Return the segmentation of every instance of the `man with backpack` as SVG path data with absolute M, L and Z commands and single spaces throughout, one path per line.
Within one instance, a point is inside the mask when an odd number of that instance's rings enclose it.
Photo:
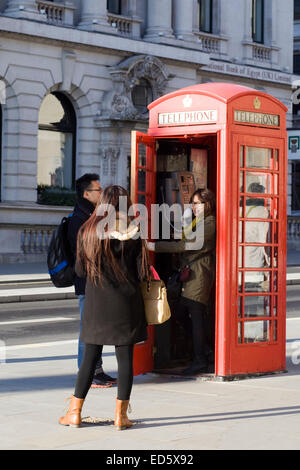
M 68 239 L 75 261 L 76 255 L 76 247 L 77 235 L 80 228 L 89 218 L 92 214 L 99 199 L 102 190 L 99 181 L 99 175 L 87 173 L 76 180 L 76 187 L 77 201 L 72 215 L 69 220 L 68 227 Z M 96 368 L 94 378 L 92 384 L 93 388 L 111 387 L 117 380 L 104 373 L 102 366 L 102 357 L 99 357 Z M 75 288 L 75 293 L 78 297 L 79 301 L 80 317 L 80 322 L 81 322 L 84 308 L 86 279 L 84 278 L 80 278 L 75 274 L 75 278 L 74 282 Z M 84 343 L 81 342 L 79 337 L 78 352 L 78 368 L 79 368 L 83 357 L 84 349 Z M 80 331 L 81 329 L 81 323 L 80 324 Z

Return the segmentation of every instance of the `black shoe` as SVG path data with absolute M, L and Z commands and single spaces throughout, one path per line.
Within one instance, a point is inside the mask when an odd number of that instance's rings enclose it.
M 112 377 L 107 374 L 103 372 L 99 373 L 94 377 L 98 377 L 96 378 L 103 381 L 103 382 L 107 382 L 111 384 L 115 384 L 117 383 L 117 379 Z
M 108 388 L 112 386 L 113 385 L 109 382 L 102 379 L 104 378 L 98 377 L 102 375 L 100 374 L 98 374 L 94 376 L 91 386 L 91 388 Z
M 187 368 L 182 371 L 183 375 L 194 375 L 196 374 L 208 372 L 208 367 L 207 363 L 200 363 L 198 364 L 194 363 Z

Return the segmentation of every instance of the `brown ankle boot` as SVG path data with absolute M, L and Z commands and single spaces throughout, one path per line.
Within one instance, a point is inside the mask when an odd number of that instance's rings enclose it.
M 127 415 L 127 411 L 129 404 L 129 400 L 123 401 L 125 400 L 120 400 L 116 399 L 115 421 L 114 425 L 117 427 L 117 430 L 124 430 L 128 428 L 133 426 L 133 423 L 129 420 Z
M 84 399 L 79 399 L 74 396 L 72 396 L 70 402 L 69 408 L 65 416 L 61 417 L 59 420 L 59 424 L 66 426 L 76 427 L 77 428 L 81 426 L 81 410 L 83 405 Z

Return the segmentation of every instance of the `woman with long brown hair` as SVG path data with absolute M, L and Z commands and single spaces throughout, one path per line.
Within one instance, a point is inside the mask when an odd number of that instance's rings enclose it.
M 145 241 L 138 236 L 139 227 L 135 223 L 133 217 L 128 217 L 128 212 L 131 202 L 127 191 L 119 186 L 110 186 L 102 192 L 98 205 L 90 218 L 82 227 L 78 235 L 77 246 L 76 271 L 79 277 L 87 277 L 86 296 L 81 335 L 81 339 L 85 344 L 85 351 L 82 363 L 78 373 L 74 394 L 71 399 L 69 410 L 66 415 L 59 420 L 60 424 L 79 427 L 81 423 L 81 410 L 92 381 L 96 364 L 104 345 L 114 345 L 118 366 L 118 393 L 116 403 L 115 425 L 119 431 L 132 426 L 132 422 L 127 418 L 127 413 L 133 380 L 133 350 L 134 344 L 147 339 L 147 327 L 143 300 L 140 288 L 140 281 L 148 277 L 148 255 Z

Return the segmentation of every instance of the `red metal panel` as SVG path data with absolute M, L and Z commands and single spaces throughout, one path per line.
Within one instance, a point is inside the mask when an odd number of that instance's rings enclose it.
M 232 277 L 231 302 L 231 311 L 225 314 L 231 318 L 231 336 L 230 340 L 231 350 L 230 354 L 225 360 L 226 368 L 220 375 L 230 376 L 234 375 L 269 372 L 283 370 L 285 366 L 285 303 L 286 289 L 285 285 L 286 271 L 286 168 L 285 160 L 286 156 L 284 140 L 257 136 L 233 135 L 232 157 L 238 163 L 240 145 L 244 146 L 273 149 L 279 149 L 279 183 L 280 217 L 278 221 L 280 237 L 278 239 L 278 267 L 273 269 L 261 268 L 266 272 L 270 272 L 270 279 L 274 278 L 272 272 L 276 272 L 278 279 L 278 294 L 270 292 L 264 294 L 246 293 L 239 296 L 238 287 L 238 280 L 236 275 Z M 251 320 L 270 322 L 270 340 L 245 344 L 238 344 L 238 312 L 239 298 L 255 296 L 258 295 L 278 298 L 277 317 L 258 317 Z M 238 193 L 239 183 L 239 165 L 234 165 L 231 177 L 232 187 L 237 189 L 233 193 L 232 204 L 233 208 L 232 239 L 232 244 L 235 249 L 235 256 L 233 252 L 227 269 L 232 272 L 238 274 L 238 233 L 239 207 Z M 272 335 L 275 327 L 275 320 L 277 324 L 277 338 L 275 341 Z M 241 268 L 241 272 L 251 272 L 251 268 L 245 269 Z M 258 270 L 253 268 L 254 272 Z M 270 245 L 274 247 L 274 243 Z
M 150 123 L 147 137 L 139 133 L 133 133 L 133 161 L 132 188 L 133 201 L 136 201 L 139 192 L 136 186 L 138 171 L 137 159 L 139 142 L 147 145 L 146 159 L 147 163 L 146 194 L 145 193 L 147 208 L 155 201 L 155 189 L 154 144 L 155 138 L 170 138 L 174 136 L 185 138 L 211 134 L 217 134 L 218 149 L 216 175 L 217 217 L 216 311 L 216 375 L 225 376 L 282 370 L 285 366 L 285 314 L 286 238 L 286 193 L 287 189 L 286 148 L 286 107 L 274 97 L 250 88 L 224 83 L 210 83 L 197 85 L 176 91 L 158 99 L 150 105 Z M 270 341 L 258 343 L 242 343 L 245 337 L 242 333 L 240 344 L 238 337 L 239 324 L 245 323 L 245 299 L 252 296 L 244 290 L 241 294 L 238 290 L 239 273 L 238 264 L 240 209 L 239 191 L 240 187 L 239 149 L 241 145 L 272 148 L 279 150 L 279 209 L 278 232 L 280 236 L 278 242 L 278 267 L 269 269 L 271 281 L 277 273 L 278 293 L 271 290 L 267 295 L 271 298 L 271 313 L 278 297 L 277 313 L 278 317 L 271 318 L 271 335 L 275 330 L 276 319 L 278 333 L 275 341 L 273 335 Z M 142 345 L 138 345 L 139 351 L 145 351 L 145 355 L 135 354 L 137 360 L 136 371 L 147 371 L 151 366 L 150 349 Z M 204 121 L 195 125 L 194 120 L 202 118 L 193 112 L 213 110 L 212 115 L 216 116 L 215 122 Z M 238 317 L 239 301 L 242 307 L 242 318 Z M 275 254 L 274 234 L 270 246 Z M 259 114 L 263 117 L 261 123 L 254 122 Z M 236 111 L 243 113 L 255 113 L 251 115 L 237 114 Z M 271 194 L 270 199 L 275 201 L 275 196 Z M 153 345 L 152 332 L 149 337 Z M 146 366 L 140 366 L 144 360 Z
M 216 375 L 224 376 L 226 373 L 227 364 L 230 356 L 230 320 L 226 313 L 231 310 L 229 304 L 230 298 L 228 294 L 231 289 L 230 271 L 228 267 L 230 257 L 231 247 L 230 243 L 231 237 L 227 235 L 231 225 L 230 212 L 231 206 L 228 202 L 231 200 L 229 192 L 231 186 L 230 182 L 229 167 L 225 157 L 228 144 L 228 133 L 225 129 L 219 133 L 218 145 L 217 180 L 217 234 L 216 257 L 217 262 L 216 267 L 216 340 L 215 369 Z
M 146 206 L 148 210 L 148 214 L 151 214 L 151 203 L 155 203 L 156 194 L 155 177 L 156 166 L 155 145 L 155 140 L 148 136 L 139 132 L 133 131 L 132 133 L 131 180 L 131 198 L 133 203 L 138 203 L 139 196 L 145 197 Z M 148 326 L 148 337 L 147 341 L 135 345 L 134 350 L 133 368 L 134 376 L 144 373 L 152 371 L 154 367 L 154 326 Z M 138 173 L 139 169 L 145 171 L 145 187 L 143 191 L 138 187 Z M 145 162 L 139 162 L 139 146 L 145 146 Z M 149 219 L 149 231 L 151 234 L 151 222 Z
M 134 376 L 146 373 L 152 371 L 154 367 L 154 356 L 153 352 L 154 342 L 154 326 L 150 326 L 148 329 L 148 338 L 146 342 L 140 343 L 135 345 L 134 348 L 133 371 Z

